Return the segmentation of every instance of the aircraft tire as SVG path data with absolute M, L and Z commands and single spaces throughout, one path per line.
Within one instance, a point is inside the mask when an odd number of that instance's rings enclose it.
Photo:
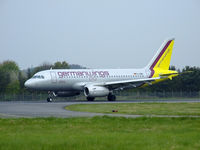
M 111 94 L 109 94 L 107 98 L 109 102 L 110 101 L 115 101 L 116 100 L 116 96 Z
M 94 101 L 95 97 L 87 97 L 87 100 L 90 101 Z
M 47 102 L 52 102 L 52 98 L 48 97 L 47 100 Z

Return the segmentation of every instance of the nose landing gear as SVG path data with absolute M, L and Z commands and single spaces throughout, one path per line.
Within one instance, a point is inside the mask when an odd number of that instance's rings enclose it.
M 54 92 L 48 91 L 47 103 L 48 102 L 53 102 L 53 97 L 57 96 L 56 95 Z
M 47 102 L 52 102 L 53 101 L 52 97 L 48 97 L 47 100 Z

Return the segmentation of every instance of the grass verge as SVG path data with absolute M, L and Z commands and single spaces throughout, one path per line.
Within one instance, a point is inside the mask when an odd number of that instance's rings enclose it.
M 200 115 L 200 103 L 109 103 L 106 104 L 79 104 L 67 106 L 66 109 L 74 111 L 88 112 L 107 113 L 112 113 L 112 110 L 118 110 L 118 113 L 122 114 L 126 114 L 145 115 L 190 115 Z
M 112 150 L 131 150 L 135 149 L 140 150 L 146 149 L 161 150 L 167 150 L 171 149 L 176 150 L 180 149 L 183 150 L 193 150 L 200 149 L 200 118 L 141 118 L 131 119 L 116 117 L 110 117 L 102 116 L 104 117 L 82 118 L 71 118 L 67 119 L 55 118 L 46 118 L 24 119 L 0 119 L 0 149 L 7 150 L 28 150 L 57 150 L 55 149 L 64 150 L 103 150 L 107 149 Z

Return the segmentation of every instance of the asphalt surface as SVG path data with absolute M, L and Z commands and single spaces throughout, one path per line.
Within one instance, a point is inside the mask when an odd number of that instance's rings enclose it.
M 66 110 L 65 107 L 69 105 L 80 104 L 90 104 L 111 103 L 131 103 L 152 102 L 162 102 L 169 103 L 190 102 L 200 102 L 200 98 L 199 100 L 159 100 L 161 101 L 155 100 L 143 100 L 123 101 L 117 101 L 113 102 L 103 101 L 97 101 L 93 102 L 81 101 L 56 102 L 48 103 L 44 101 L 37 101 L 33 102 L 27 101 L 20 101 L 4 102 L 0 102 L 0 118 L 24 118 L 45 117 L 59 117 L 63 118 L 78 117 L 85 117 L 102 116 L 106 115 L 107 116 L 113 116 L 122 117 L 133 118 L 142 117 L 145 115 L 137 115 L 115 114 L 92 113 L 86 112 L 79 112 Z M 144 116 L 151 117 L 184 117 L 182 116 L 178 116 L 158 115 L 146 115 Z M 200 116 L 184 116 L 187 117 L 200 117 Z

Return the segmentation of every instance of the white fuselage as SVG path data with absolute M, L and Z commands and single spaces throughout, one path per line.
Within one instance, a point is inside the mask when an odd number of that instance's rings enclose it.
M 36 90 L 57 91 L 72 91 L 76 90 L 79 91 L 83 91 L 85 85 L 88 85 L 96 83 L 108 82 L 119 81 L 128 80 L 139 79 L 148 78 L 151 74 L 150 70 L 140 69 L 77 69 L 79 70 L 73 69 L 53 69 L 55 70 L 50 70 L 42 71 L 37 73 L 30 79 L 25 83 L 25 86 Z

